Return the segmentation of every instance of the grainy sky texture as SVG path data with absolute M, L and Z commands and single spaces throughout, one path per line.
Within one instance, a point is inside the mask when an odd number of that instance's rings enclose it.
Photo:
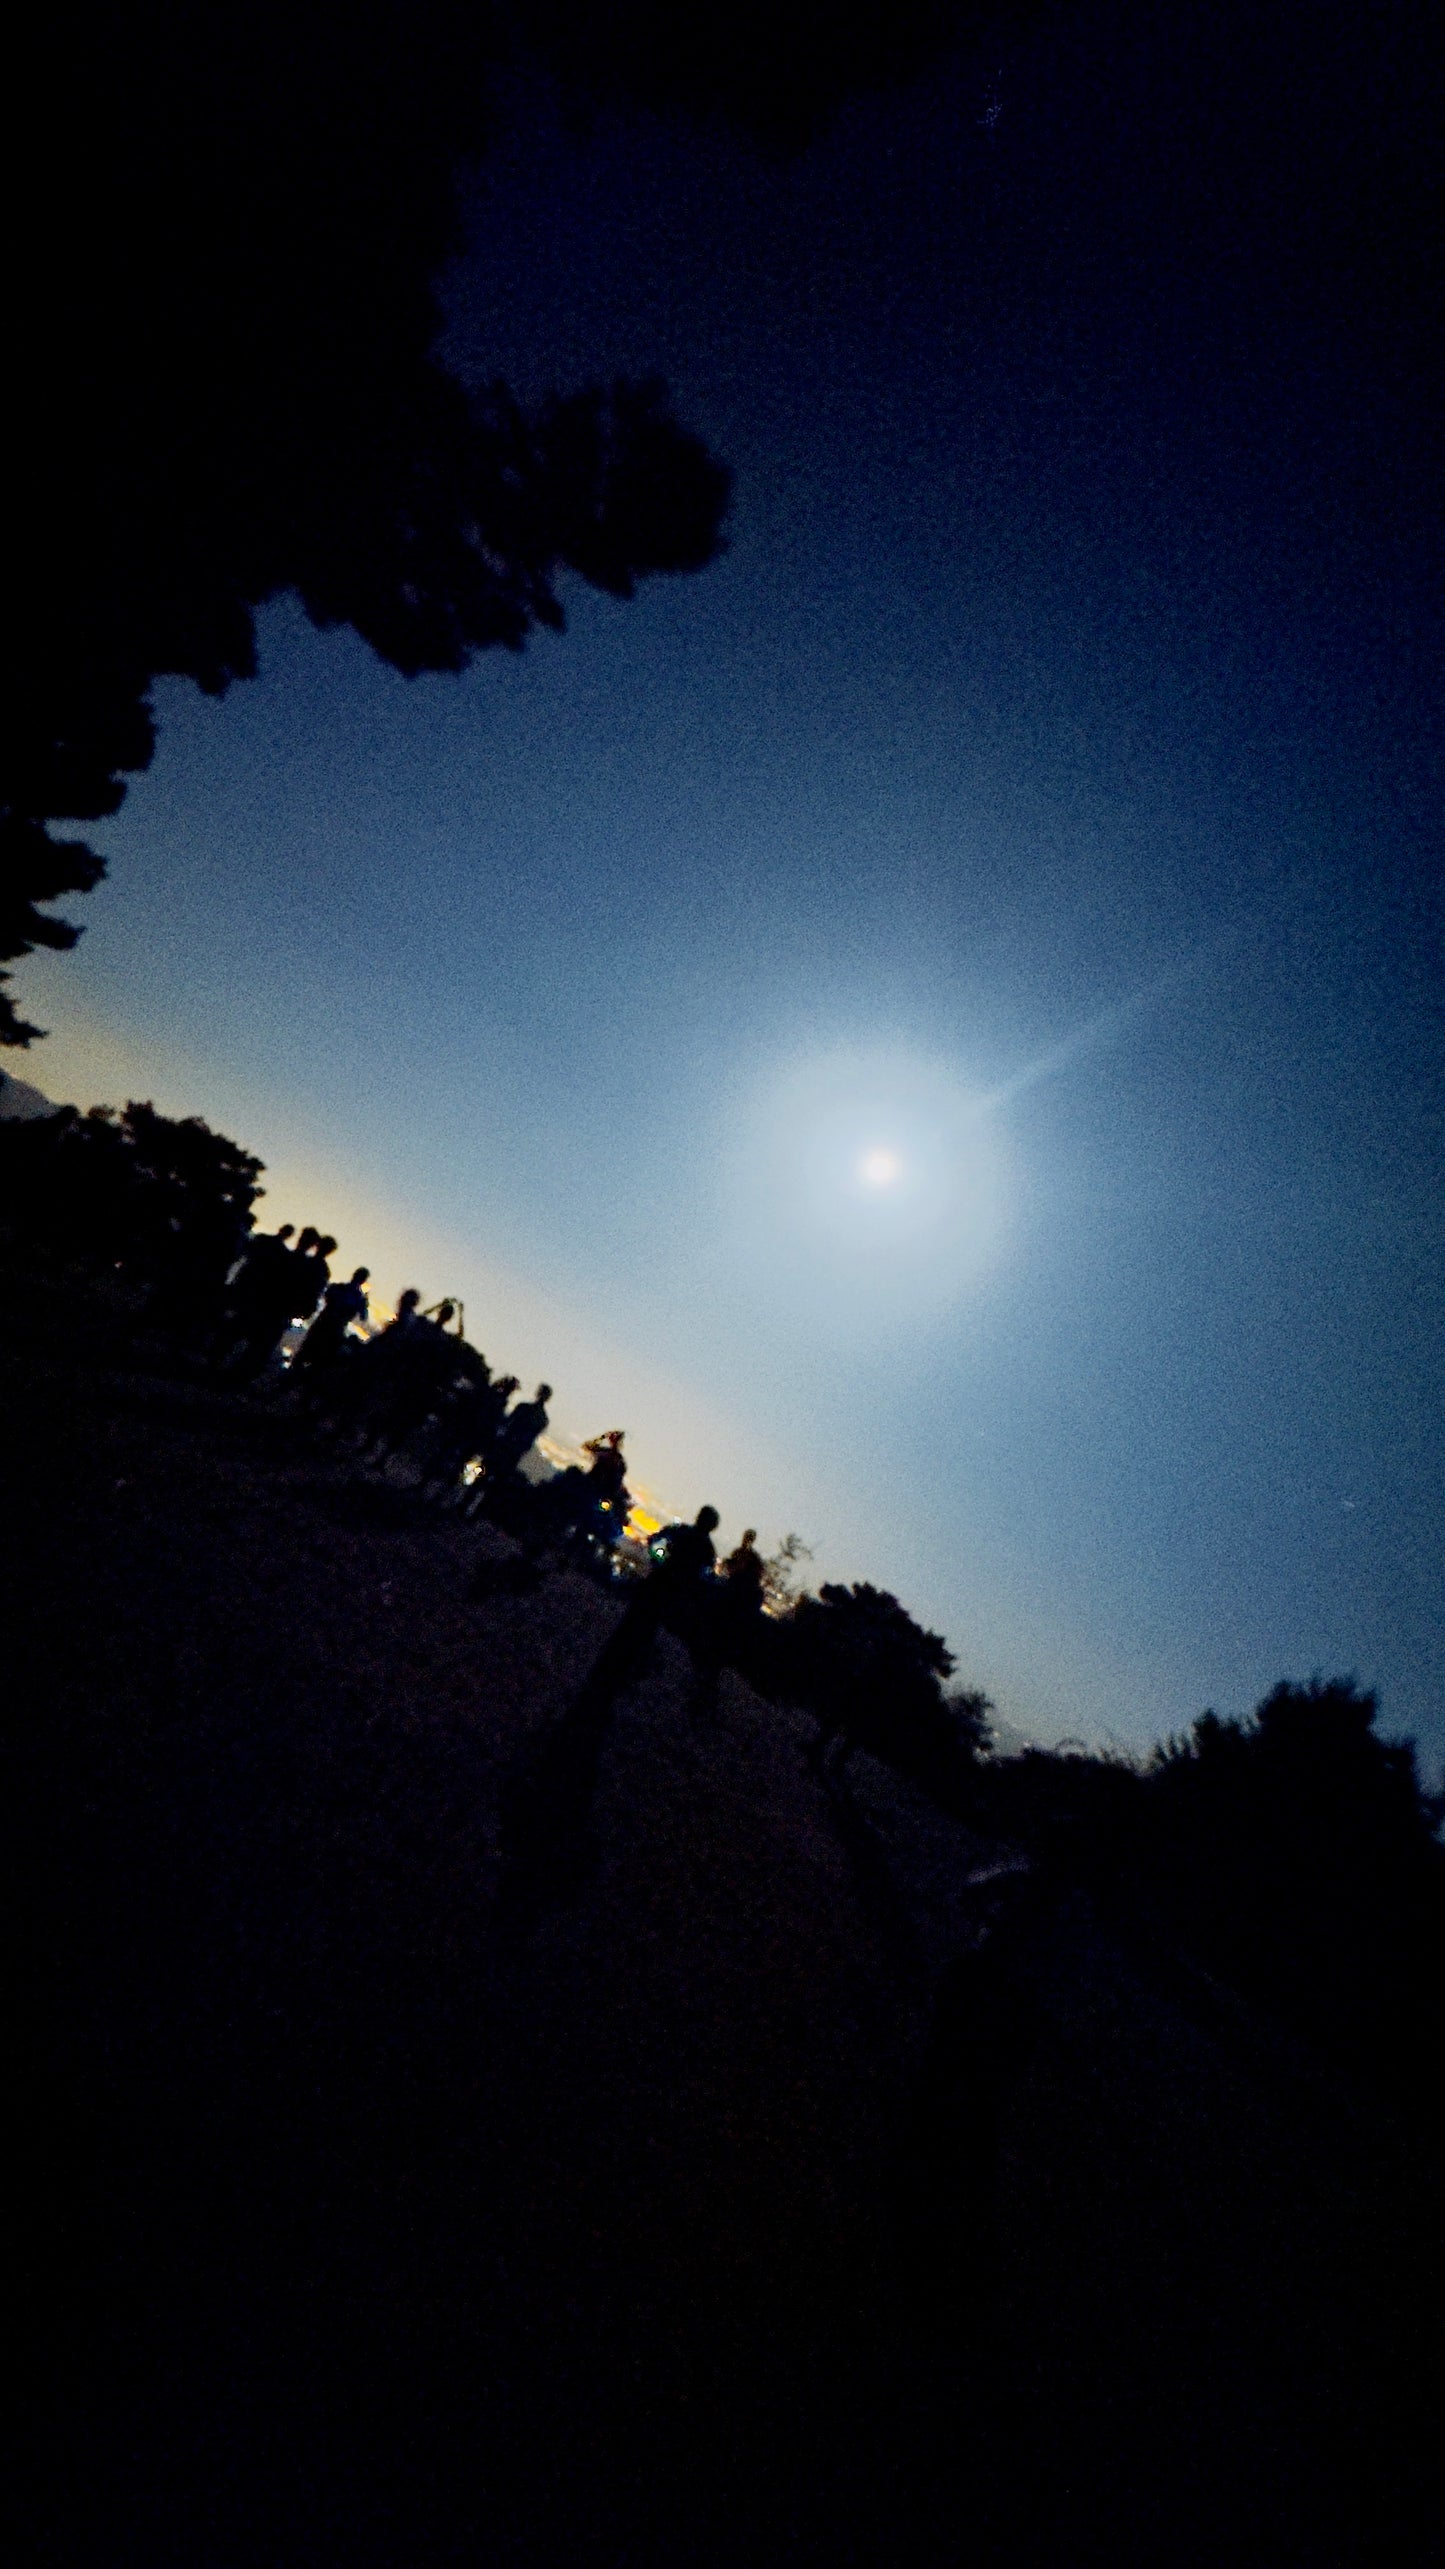
M 1349 1669 L 1381 1689 L 1386 1723 L 1442 1750 L 1442 1269 L 1437 437 L 1428 256 L 1434 145 L 1423 15 L 1276 18 L 1267 32 L 1203 11 L 1079 11 L 845 119 L 801 160 L 774 169 L 732 141 L 635 120 L 565 131 L 545 94 L 518 88 L 508 140 L 468 187 L 474 250 L 448 286 L 453 361 L 524 390 L 655 368 L 737 475 L 728 557 L 623 605 L 579 593 L 567 636 L 453 679 L 408 683 L 281 601 L 262 620 L 262 677 L 217 705 L 163 688 L 158 759 L 99 838 L 112 863 L 77 957 L 26 967 L 25 1003 L 54 1034 L 21 1068 L 55 1095 L 139 1095 L 217 1120 L 270 1163 L 269 1213 L 328 1221 L 387 1286 L 464 1291 L 470 1333 L 496 1361 L 554 1382 L 564 1430 L 628 1426 L 637 1477 L 677 1504 L 808 1536 L 823 1571 L 894 1586 L 1023 1732 L 1143 1742 L 1204 1707 L 1243 1711 L 1280 1675 Z

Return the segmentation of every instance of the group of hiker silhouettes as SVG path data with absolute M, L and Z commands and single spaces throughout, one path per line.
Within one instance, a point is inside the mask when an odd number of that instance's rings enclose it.
M 713 1539 L 719 1520 L 714 1507 L 658 1530 L 647 1547 L 646 1569 L 621 1549 L 632 1511 L 622 1429 L 610 1429 L 584 1444 L 585 1461 L 545 1477 L 529 1477 L 522 1468 L 549 1424 L 550 1384 L 521 1399 L 518 1377 L 494 1372 L 465 1336 L 460 1308 L 450 1299 L 423 1309 L 419 1290 L 407 1288 L 387 1325 L 369 1332 L 368 1268 L 332 1280 L 333 1238 L 286 1223 L 274 1233 L 251 1234 L 225 1282 L 209 1338 L 209 1365 L 224 1381 L 255 1385 L 287 1360 L 286 1342 L 300 1323 L 305 1332 L 289 1355 L 288 1375 L 306 1415 L 352 1445 L 363 1464 L 378 1465 L 408 1449 L 419 1467 L 423 1495 L 469 1514 L 486 1514 L 519 1540 L 524 1576 L 536 1576 L 549 1555 L 572 1560 L 608 1579 L 627 1576 L 628 1608 L 593 1677 L 611 1692 L 640 1667 L 663 1621 L 683 1638 L 700 1668 L 732 1658 L 764 1606 L 767 1574 L 753 1528 L 721 1563 Z

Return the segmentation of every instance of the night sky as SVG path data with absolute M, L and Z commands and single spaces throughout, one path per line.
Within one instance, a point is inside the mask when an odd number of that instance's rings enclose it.
M 1385 1726 L 1442 1753 L 1442 1287 L 1437 415 L 1427 254 L 1435 132 L 1423 14 L 1274 17 L 1270 30 L 1137 8 L 1068 16 L 845 117 L 801 159 L 773 167 L 736 141 L 637 118 L 568 131 L 540 88 L 515 90 L 508 138 L 467 188 L 474 250 L 447 286 L 454 363 L 522 390 L 653 370 L 737 476 L 726 559 L 620 604 L 577 590 L 566 637 L 412 684 L 283 600 L 261 620 L 262 676 L 218 704 L 165 685 L 157 761 L 96 839 L 112 864 L 76 956 L 26 966 L 23 997 L 52 1039 L 17 1067 L 55 1096 L 140 1096 L 215 1120 L 268 1161 L 267 1217 L 325 1220 L 386 1289 L 462 1290 L 469 1333 L 496 1363 L 553 1381 L 564 1434 L 626 1425 L 637 1479 L 673 1505 L 808 1538 L 819 1574 L 874 1578 L 938 1628 L 1017 1731 L 1141 1745 L 1204 1708 L 1244 1712 L 1278 1676 L 1349 1670 L 1381 1690 Z

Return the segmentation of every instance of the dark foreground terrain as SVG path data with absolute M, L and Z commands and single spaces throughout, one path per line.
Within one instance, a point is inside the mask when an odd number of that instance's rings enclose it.
M 470 1574 L 503 1538 L 428 1514 L 401 1485 L 369 1483 L 272 1403 L 221 1392 L 115 1340 L 113 1314 L 13 1290 L 3 1316 L 7 1782 L 28 1997 L 17 2035 L 17 2249 L 30 2283 L 23 2346 L 28 2556 L 79 2565 L 743 2562 L 1343 2562 L 1415 2554 L 1434 2471 L 1432 2183 L 1406 2136 L 1239 2005 L 1200 1994 L 1067 1897 L 1040 1906 L 1001 1977 L 969 1983 L 992 1911 L 970 1875 L 1011 1856 L 861 1766 L 853 1810 L 805 1767 L 810 1728 L 725 1677 L 710 1703 L 672 1640 L 618 1706 L 601 1757 L 593 1879 L 531 1922 L 497 1912 L 499 1792 L 516 1755 L 560 1718 L 618 1612 L 575 1574 L 469 1603 Z M 947 2023 L 929 2029 L 949 1965 Z

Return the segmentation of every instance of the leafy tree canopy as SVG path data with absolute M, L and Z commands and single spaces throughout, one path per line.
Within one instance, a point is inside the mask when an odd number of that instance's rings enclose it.
M 203 12 L 155 0 L 124 9 L 63 0 L 34 16 L 8 67 L 4 137 L 12 458 L 6 555 L 7 675 L 0 710 L 0 958 L 73 944 L 77 931 L 48 905 L 97 881 L 102 861 L 49 823 L 111 815 L 154 747 L 149 689 L 160 673 L 184 674 L 215 695 L 255 670 L 255 609 L 292 590 L 318 625 L 349 624 L 403 672 L 460 671 L 478 651 L 563 624 L 559 582 L 568 571 L 622 598 L 646 575 L 701 569 L 720 550 L 728 473 L 673 416 L 658 382 L 580 387 L 526 411 L 500 383 L 470 391 L 438 364 L 434 279 L 459 241 L 454 174 L 496 131 L 500 71 L 523 54 L 539 57 L 577 103 L 613 96 L 733 122 L 775 148 L 802 141 L 849 91 L 912 69 L 958 29 L 960 12 L 921 0 L 839 14 L 814 5 L 664 13 L 635 0 L 601 13 L 573 1 L 221 0 Z M 25 1044 L 34 1034 L 0 992 L 0 1041 Z
M 0 1123 L 0 1195 L 8 1225 L 62 1254 L 124 1265 L 153 1276 L 193 1253 L 221 1260 L 222 1270 L 248 1231 L 264 1168 L 260 1160 L 195 1116 L 176 1121 L 161 1114 L 149 1103 L 132 1101 L 121 1111 L 99 1106 L 82 1115 L 68 1106 L 47 1117 Z
M 896 1597 L 865 1582 L 823 1584 L 818 1594 L 802 1597 L 792 1612 L 791 1625 L 798 1679 L 819 1711 L 844 1714 L 860 1709 L 884 1690 L 893 1698 L 934 1705 L 940 1700 L 941 1681 L 952 1673 L 955 1663 L 942 1638 L 918 1625 Z
M 944 1691 L 956 1663 L 942 1637 L 921 1627 L 893 1595 L 864 1582 L 824 1584 L 816 1595 L 804 1593 L 772 1627 L 756 1677 L 765 1690 L 808 1709 L 818 1721 L 822 1749 L 835 1740 L 864 1750 L 908 1776 L 945 1804 L 958 1796 L 965 1768 L 989 1745 L 988 1698 L 974 1690 Z

